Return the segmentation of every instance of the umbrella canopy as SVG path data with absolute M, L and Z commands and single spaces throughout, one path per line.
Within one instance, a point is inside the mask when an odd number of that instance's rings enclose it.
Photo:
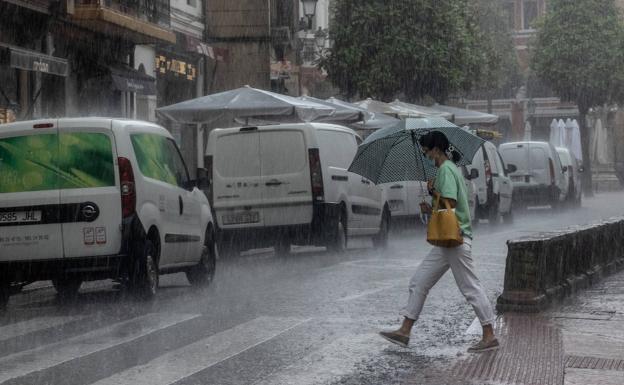
M 419 181 L 429 180 L 435 177 L 437 169 L 425 162 L 424 155 L 418 141 L 421 136 L 432 131 L 438 131 L 445 134 L 453 148 L 460 154 L 461 158 L 457 165 L 469 165 L 484 140 L 466 130 L 462 129 L 442 118 L 408 118 L 395 126 L 379 130 L 372 134 L 360 145 L 349 170 L 365 177 L 377 184 L 410 180 Z
M 417 112 L 423 117 L 440 117 L 449 120 L 453 120 L 454 117 L 452 113 L 445 111 L 438 110 L 428 107 L 418 105 L 399 101 L 397 98 L 396 100 L 388 104 L 395 106 Z
M 470 124 L 492 124 L 498 122 L 498 116 L 491 114 L 460 108 L 436 104 L 431 107 L 436 110 L 445 111 L 454 114 L 454 123 L 459 125 Z
M 224 119 L 233 120 L 237 118 L 255 117 L 268 120 L 282 120 L 308 122 L 324 116 L 331 116 L 336 108 L 308 101 L 304 101 L 293 97 L 245 86 L 240 88 L 185 101 L 156 109 L 158 114 L 175 121 L 188 124 L 209 123 Z
M 374 113 L 385 114 L 395 117 L 425 117 L 421 112 L 415 110 L 411 110 L 407 108 L 367 98 L 366 100 L 361 101 L 354 103 L 354 104 Z
M 297 99 L 307 102 L 311 102 L 327 106 L 335 109 L 335 112 L 331 115 L 318 118 L 314 121 L 321 122 L 332 122 L 351 123 L 365 120 L 372 115 L 365 110 L 345 103 L 340 104 L 334 103 L 329 100 L 324 100 L 308 96 L 302 96 Z
M 326 101 L 338 106 L 357 109 L 363 112 L 365 117 L 364 121 L 349 124 L 348 126 L 354 130 L 370 132 L 379 129 L 393 126 L 399 123 L 400 120 L 381 113 L 375 113 L 369 111 L 363 107 L 331 97 Z

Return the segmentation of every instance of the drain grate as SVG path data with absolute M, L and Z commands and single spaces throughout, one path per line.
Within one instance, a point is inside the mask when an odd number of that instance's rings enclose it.
M 581 356 L 566 356 L 566 367 L 569 368 L 588 369 L 607 370 L 624 371 L 624 360 L 616 359 L 609 359 L 593 357 Z

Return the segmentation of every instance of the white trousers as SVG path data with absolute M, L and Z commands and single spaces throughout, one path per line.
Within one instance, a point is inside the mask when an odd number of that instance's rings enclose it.
M 401 314 L 409 319 L 418 320 L 429 291 L 447 271 L 450 268 L 459 289 L 466 299 L 472 306 L 482 325 L 493 325 L 495 320 L 495 314 L 482 286 L 474 271 L 473 261 L 471 252 L 472 240 L 465 237 L 463 245 L 453 248 L 434 247 L 419 265 L 409 284 L 409 301 Z

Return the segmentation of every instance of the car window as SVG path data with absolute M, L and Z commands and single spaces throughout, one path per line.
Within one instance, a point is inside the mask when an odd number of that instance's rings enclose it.
M 230 178 L 236 178 L 254 176 L 260 176 L 259 134 L 255 132 L 245 132 L 231 135 L 226 135 L 218 136 L 215 143 L 214 164 L 215 173 L 223 177 Z
M 497 158 L 497 153 L 495 147 L 487 142 L 486 142 L 485 146 L 487 159 L 489 160 L 489 162 L 492 174 L 496 175 L 500 173 L 501 169 L 500 165 Z
M 142 133 L 131 135 L 131 140 L 136 156 L 140 171 L 144 176 L 164 182 L 173 185 L 183 187 L 185 182 L 188 181 L 188 175 L 173 141 L 161 135 Z
M 174 140 L 167 138 L 168 148 L 169 153 L 170 151 L 170 158 L 172 159 L 174 172 L 179 186 L 184 187 L 188 186 L 189 180 L 189 176 L 188 171 L 180 152 Z
M 347 168 L 349 167 L 357 151 L 357 143 L 354 135 L 341 131 L 317 130 L 317 137 L 321 158 L 326 165 L 330 167 Z
M 548 157 L 546 153 L 543 148 L 539 147 L 534 147 L 534 146 L 530 148 L 530 161 L 531 169 L 536 170 L 546 169 L 549 163 L 548 161 Z
M 5 138 L 0 139 L 0 193 L 50 190 L 55 189 L 69 189 L 102 187 L 115 185 L 115 175 L 112 149 L 110 137 L 103 133 L 78 133 L 28 135 Z
M 261 132 L 260 137 L 261 168 L 263 176 L 280 175 L 295 173 L 300 172 L 306 167 L 307 163 L 306 153 L 307 151 L 302 131 L 294 131 L 280 130 L 278 131 L 269 131 Z

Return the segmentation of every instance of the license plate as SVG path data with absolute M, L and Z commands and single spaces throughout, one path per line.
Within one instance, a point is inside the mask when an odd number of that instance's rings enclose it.
M 35 211 L 22 211 L 4 212 L 0 212 L 0 223 L 20 223 L 41 222 L 41 211 L 37 210 Z
M 525 180 L 525 176 L 512 176 L 511 179 L 512 181 L 519 182 L 523 182 Z
M 248 223 L 256 223 L 260 220 L 259 216 L 259 212 L 253 211 L 249 211 L 247 212 L 243 212 L 230 214 L 226 214 L 222 216 L 223 223 L 226 225 Z

